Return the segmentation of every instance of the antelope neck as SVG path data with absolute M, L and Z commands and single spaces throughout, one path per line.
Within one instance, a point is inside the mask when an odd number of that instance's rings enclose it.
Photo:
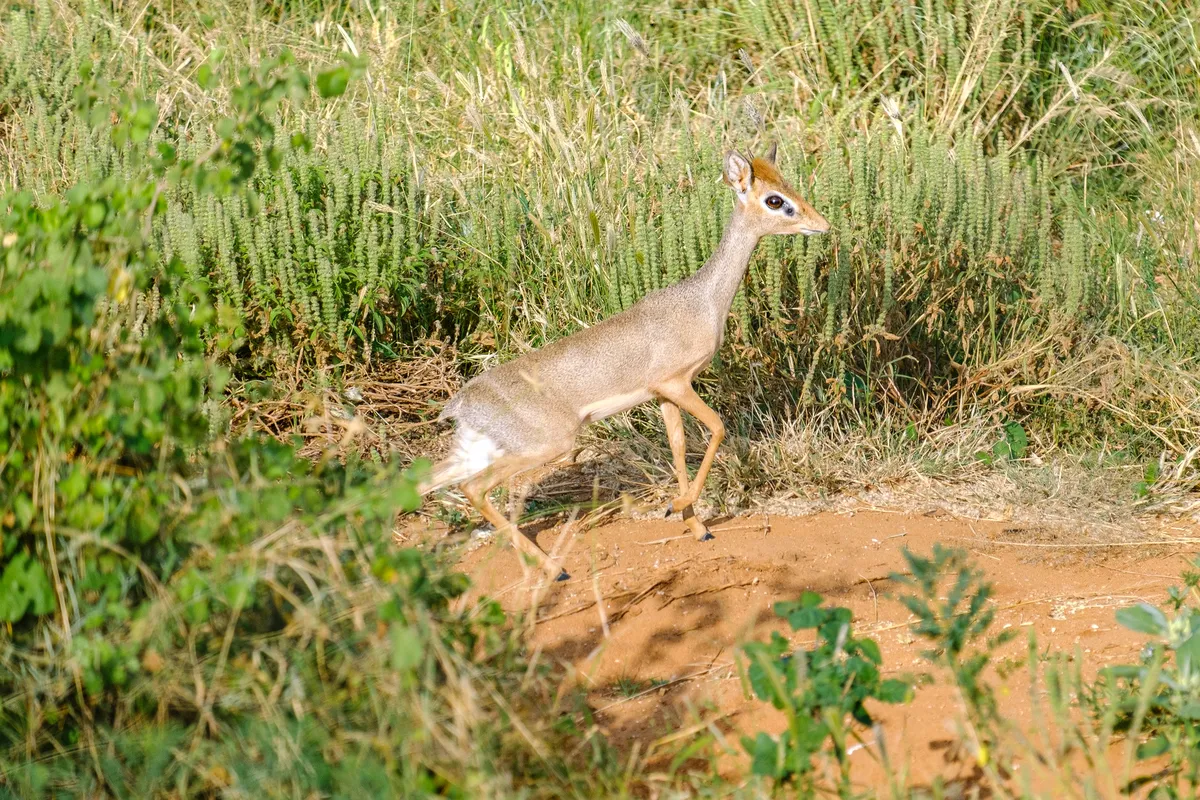
M 751 256 L 760 239 L 759 235 L 748 230 L 741 205 L 735 207 L 716 250 L 694 276 L 695 281 L 706 288 L 715 310 L 719 314 L 718 323 L 722 326 L 729 313 L 734 297 L 743 279 Z

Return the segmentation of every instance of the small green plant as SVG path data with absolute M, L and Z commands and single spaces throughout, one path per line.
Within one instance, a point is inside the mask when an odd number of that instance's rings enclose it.
M 779 782 L 794 782 L 802 794 L 814 791 L 816 759 L 830 746 L 839 769 L 839 793 L 846 797 L 849 789 L 848 741 L 853 734 L 849 723 L 871 726 L 874 722 L 864 703 L 870 699 L 893 704 L 908 701 L 912 696 L 910 682 L 880 677 L 882 658 L 877 642 L 852 635 L 850 610 L 839 607 L 823 607 L 821 595 L 806 591 L 799 600 L 775 604 L 775 613 L 786 620 L 793 631 L 815 629 L 817 640 L 813 649 L 796 651 L 786 638 L 775 631 L 769 642 L 751 642 L 742 648 L 748 660 L 746 676 L 753 693 L 785 713 L 788 729 L 778 737 L 760 731 L 755 738 L 743 737 L 742 744 L 752 757 L 752 772 Z
M 988 465 L 999 462 L 1023 459 L 1028 449 L 1028 437 L 1024 428 L 1019 422 L 1009 422 L 1004 425 L 1004 435 L 1002 439 L 994 444 L 990 451 L 977 451 L 976 459 Z
M 990 602 L 992 585 L 983 580 L 983 572 L 970 564 L 965 551 L 936 544 L 929 558 L 904 550 L 904 557 L 909 567 L 908 575 L 894 574 L 891 580 L 913 591 L 898 598 L 917 619 L 911 630 L 932 645 L 921 654 L 929 663 L 943 667 L 951 674 L 962 698 L 969 724 L 968 743 L 977 762 L 988 767 L 993 743 L 1000 737 L 1001 718 L 993 689 L 983 678 L 996 649 L 1013 639 L 1015 631 L 1004 631 L 995 636 L 988 636 L 996 612 Z
M 1160 476 L 1161 470 L 1160 465 L 1158 461 L 1150 461 L 1144 466 L 1142 478 L 1136 482 L 1133 487 L 1133 493 L 1136 498 L 1140 499 L 1148 497 L 1151 493 Z
M 1136 761 L 1160 761 L 1152 775 L 1131 782 L 1129 790 L 1150 788 L 1149 797 L 1161 800 L 1195 796 L 1200 789 L 1200 573 L 1189 569 L 1183 573 L 1183 586 L 1170 589 L 1170 604 L 1166 610 L 1145 602 L 1116 611 L 1116 621 L 1128 629 L 1150 637 L 1139 663 L 1105 667 L 1084 696 L 1095 714 L 1116 713 L 1115 729 L 1127 733 L 1138 743 L 1134 752 Z M 1200 569 L 1200 558 L 1192 565 Z M 1168 763 L 1161 769 L 1162 759 Z

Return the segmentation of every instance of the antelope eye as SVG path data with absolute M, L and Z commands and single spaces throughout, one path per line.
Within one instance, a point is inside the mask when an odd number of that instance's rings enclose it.
M 783 205 L 783 199 L 777 195 L 772 195 L 766 198 L 765 202 L 768 207 L 772 209 L 780 209 Z

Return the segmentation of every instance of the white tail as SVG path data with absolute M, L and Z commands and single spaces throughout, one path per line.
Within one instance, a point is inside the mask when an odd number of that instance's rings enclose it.
M 462 483 L 484 471 L 503 455 L 503 450 L 497 446 L 492 439 L 465 426 L 458 426 L 452 451 L 446 458 L 433 466 L 430 476 L 419 484 L 417 488 L 419 494 L 424 495 L 449 485 Z
M 418 494 L 422 496 L 454 484 L 459 483 L 475 475 L 461 464 L 447 460 L 435 464 L 429 477 L 417 485 Z

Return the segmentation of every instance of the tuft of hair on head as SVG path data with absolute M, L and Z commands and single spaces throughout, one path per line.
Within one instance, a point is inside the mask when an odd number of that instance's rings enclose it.
M 765 157 L 755 157 L 750 163 L 752 174 L 755 181 L 762 181 L 778 185 L 785 185 L 785 181 L 776 166 L 774 160 L 769 160 Z

